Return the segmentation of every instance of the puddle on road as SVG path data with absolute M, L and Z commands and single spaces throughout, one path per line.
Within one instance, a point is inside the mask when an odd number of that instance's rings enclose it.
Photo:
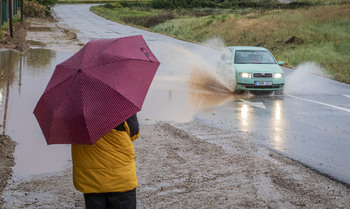
M 141 122 L 146 121 L 151 122 L 160 121 L 190 122 L 193 118 L 193 115 L 201 110 L 213 107 L 235 99 L 235 97 L 231 92 L 229 87 L 224 85 L 215 72 L 215 67 L 216 63 L 212 63 L 206 59 L 182 47 L 175 44 L 162 42 L 151 42 L 150 47 L 161 63 L 146 99 L 142 110 L 139 114 Z M 207 56 L 213 58 L 212 54 Z
M 142 110 L 138 115 L 141 123 L 146 122 L 166 121 L 183 122 L 190 122 L 195 114 L 201 110 L 203 110 L 227 103 L 235 99 L 235 96 L 228 92 L 219 91 L 205 86 L 192 84 L 185 80 L 175 80 L 170 77 L 156 77 L 153 82 L 150 90 L 148 94 Z
M 13 51 L 0 51 L 0 99 L 0 114 L 1 134 L 9 135 L 17 144 L 15 152 L 15 165 L 13 169 L 15 177 L 26 177 L 32 175 L 41 174 L 58 171 L 67 166 L 70 156 L 70 150 L 68 145 L 47 146 L 44 138 L 33 114 L 33 110 L 47 83 L 53 71 L 55 65 L 69 57 L 71 53 L 58 53 L 54 51 L 43 49 L 31 49 L 22 55 Z
M 0 130 L 2 134 L 7 134 L 17 142 L 15 153 L 15 165 L 13 168 L 14 176 L 18 178 L 25 178 L 35 175 L 42 175 L 62 170 L 71 165 L 71 161 L 70 145 L 53 145 L 47 146 L 46 142 L 33 113 L 36 104 L 43 92 L 51 76 L 56 65 L 62 62 L 72 55 L 74 52 L 61 52 L 37 48 L 32 48 L 22 55 L 13 51 L 0 51 L 1 68 L 0 73 Z M 140 123 L 151 123 L 159 121 L 164 121 L 187 122 L 192 120 L 194 114 L 201 110 L 219 105 L 234 99 L 234 96 L 213 77 L 206 72 L 197 70 L 192 73 L 192 80 L 189 66 L 176 60 L 171 60 L 179 65 L 173 65 L 171 69 L 167 68 L 166 63 L 159 69 L 146 98 L 142 111 L 139 114 Z

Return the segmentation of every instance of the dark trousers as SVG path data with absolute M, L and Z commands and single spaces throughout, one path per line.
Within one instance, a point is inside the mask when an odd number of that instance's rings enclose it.
M 136 189 L 135 189 L 125 192 L 100 193 L 92 193 L 84 194 L 86 209 L 136 209 Z

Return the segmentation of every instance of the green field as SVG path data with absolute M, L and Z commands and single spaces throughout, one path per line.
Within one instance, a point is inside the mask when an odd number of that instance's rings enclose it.
M 342 82 L 350 83 L 350 5 L 341 0 L 342 4 L 321 5 L 296 9 L 273 9 L 265 10 L 244 8 L 246 9 L 193 9 L 159 10 L 143 7 L 124 7 L 119 4 L 112 4 L 106 7 L 93 7 L 92 11 L 108 19 L 119 22 L 134 25 L 145 28 L 152 31 L 169 35 L 177 38 L 194 42 L 202 42 L 212 38 L 219 38 L 227 45 L 242 45 L 261 46 L 269 49 L 276 56 L 278 60 L 282 60 L 292 66 L 295 66 L 305 62 L 314 62 L 319 64 L 328 71 L 331 76 Z

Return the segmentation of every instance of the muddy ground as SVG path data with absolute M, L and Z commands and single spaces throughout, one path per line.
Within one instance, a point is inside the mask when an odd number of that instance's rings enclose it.
M 2 35 L 0 41 L 0 49 L 13 49 L 21 51 L 25 51 L 29 46 L 27 42 L 25 40 L 27 29 L 27 28 L 29 24 L 28 22 L 21 22 L 13 25 L 13 38 L 11 38 L 10 33 L 9 31 L 3 31 L 1 35 Z
M 350 188 L 340 183 L 330 179 L 300 164 L 252 142 L 249 133 L 234 130 L 230 131 L 213 128 L 194 121 L 183 124 L 162 122 L 151 125 L 141 125 L 141 137 L 134 142 L 137 159 L 136 160 L 139 183 L 138 191 L 138 208 L 316 208 L 350 208 Z M 83 195 L 75 190 L 72 183 L 71 168 L 61 172 L 43 177 L 33 177 L 27 180 L 19 180 L 12 178 L 8 183 L 2 196 L 6 202 L 0 207 L 5 208 L 84 208 Z M 32 20 L 32 26 L 38 27 L 46 27 L 46 30 L 29 30 L 26 37 L 35 44 L 42 43 L 41 46 L 55 50 L 71 50 L 76 51 L 82 46 L 69 31 L 60 28 L 52 21 L 41 20 Z M 10 154 L 8 163 L 2 155 L 1 168 L 1 176 L 11 176 L 11 155 L 14 144 L 10 142 L 3 142 L 3 138 L 10 140 L 2 135 L 1 140 L 1 155 Z M 2 177 L 2 187 L 8 179 Z
M 15 144 L 17 144 L 8 136 L 4 135 L 0 135 L 0 160 L 1 158 L 0 165 L 0 174 L 1 178 L 0 183 L 0 194 L 2 194 L 4 189 L 6 186 L 8 181 L 11 179 L 12 175 L 12 168 L 10 167 L 14 166 L 14 160 L 13 153 L 15 148 Z M 0 209 L 3 203 L 3 196 L 1 196 L 0 199 Z

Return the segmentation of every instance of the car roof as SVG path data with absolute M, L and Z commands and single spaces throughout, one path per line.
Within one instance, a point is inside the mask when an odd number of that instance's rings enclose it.
M 248 46 L 228 46 L 230 47 L 226 47 L 228 48 L 236 50 L 264 50 L 268 51 L 267 49 L 262 47 Z

